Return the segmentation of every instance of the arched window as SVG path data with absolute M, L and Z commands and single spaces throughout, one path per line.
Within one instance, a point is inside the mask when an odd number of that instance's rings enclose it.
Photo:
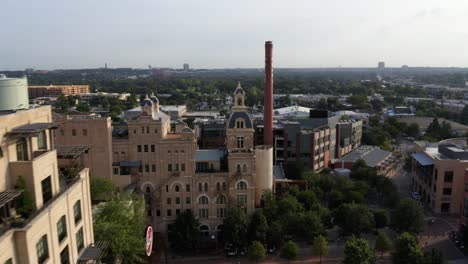
M 226 199 L 224 195 L 219 195 L 221 196 L 218 196 L 216 200 L 216 204 L 226 204 Z
M 243 164 L 242 170 L 243 172 L 247 172 L 247 165 L 245 164 Z
M 151 188 L 148 184 L 148 186 L 146 186 L 145 191 L 146 193 L 150 193 L 151 192 Z
M 202 236 L 207 237 L 209 236 L 209 230 L 208 226 L 204 225 L 203 225 L 201 226 L 200 227 L 200 232 Z
M 221 184 L 222 183 L 218 182 L 216 184 L 216 189 L 217 191 L 221 191 Z
M 247 185 L 244 181 L 240 181 L 237 185 L 237 190 L 247 190 Z
M 175 185 L 175 192 L 180 192 L 180 186 L 179 185 Z
M 242 105 L 242 98 L 239 97 L 237 100 L 237 105 L 240 106 Z
M 236 168 L 236 172 L 240 173 L 241 171 L 241 165 L 239 164 L 237 164 Z
M 222 190 L 225 191 L 226 191 L 227 187 L 226 182 L 223 182 L 222 185 Z
M 198 191 L 201 192 L 203 191 L 202 184 L 203 183 L 198 183 Z
M 204 191 L 207 192 L 208 192 L 208 183 L 205 183 L 204 186 Z
M 207 205 L 209 203 L 208 199 L 209 198 L 205 196 L 201 196 L 199 199 L 199 204 Z

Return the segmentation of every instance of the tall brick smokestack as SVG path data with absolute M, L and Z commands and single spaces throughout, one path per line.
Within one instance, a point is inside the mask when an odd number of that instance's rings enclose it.
M 264 101 L 264 144 L 273 146 L 273 74 L 272 59 L 273 45 L 271 41 L 265 41 L 265 78 Z

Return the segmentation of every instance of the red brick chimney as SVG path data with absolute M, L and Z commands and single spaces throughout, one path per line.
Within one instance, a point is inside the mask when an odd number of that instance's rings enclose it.
M 264 102 L 264 145 L 273 145 L 273 76 L 272 57 L 273 45 L 271 41 L 265 41 L 265 79 Z

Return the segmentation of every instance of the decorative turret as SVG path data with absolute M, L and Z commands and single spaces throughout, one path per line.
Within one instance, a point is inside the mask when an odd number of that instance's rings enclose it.
M 143 112 L 151 116 L 153 115 L 154 105 L 153 107 L 153 102 L 146 94 L 146 98 L 143 100 L 142 100 L 140 104 L 142 112 Z
M 234 95 L 234 104 L 232 108 L 232 111 L 244 111 L 246 110 L 245 101 L 245 92 L 241 86 L 240 82 L 239 81 L 236 90 L 235 88 Z
M 155 113 L 158 113 L 160 109 L 159 100 L 154 94 L 154 92 L 153 92 L 150 97 L 150 98 L 153 103 L 153 109 Z

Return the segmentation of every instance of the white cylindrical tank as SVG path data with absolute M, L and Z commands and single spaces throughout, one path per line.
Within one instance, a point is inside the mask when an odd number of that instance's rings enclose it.
M 8 78 L 4 75 L 0 75 L 0 111 L 9 111 L 29 108 L 28 91 L 28 85 L 26 77 L 22 78 Z
M 255 190 L 255 200 L 256 206 L 260 206 L 261 198 L 265 190 L 273 190 L 273 150 L 272 146 L 262 145 L 256 147 L 255 151 L 256 161 L 256 166 L 255 185 L 256 189 Z
M 345 177 L 349 177 L 351 172 L 349 169 L 343 168 L 336 168 L 334 171 L 335 175 Z

